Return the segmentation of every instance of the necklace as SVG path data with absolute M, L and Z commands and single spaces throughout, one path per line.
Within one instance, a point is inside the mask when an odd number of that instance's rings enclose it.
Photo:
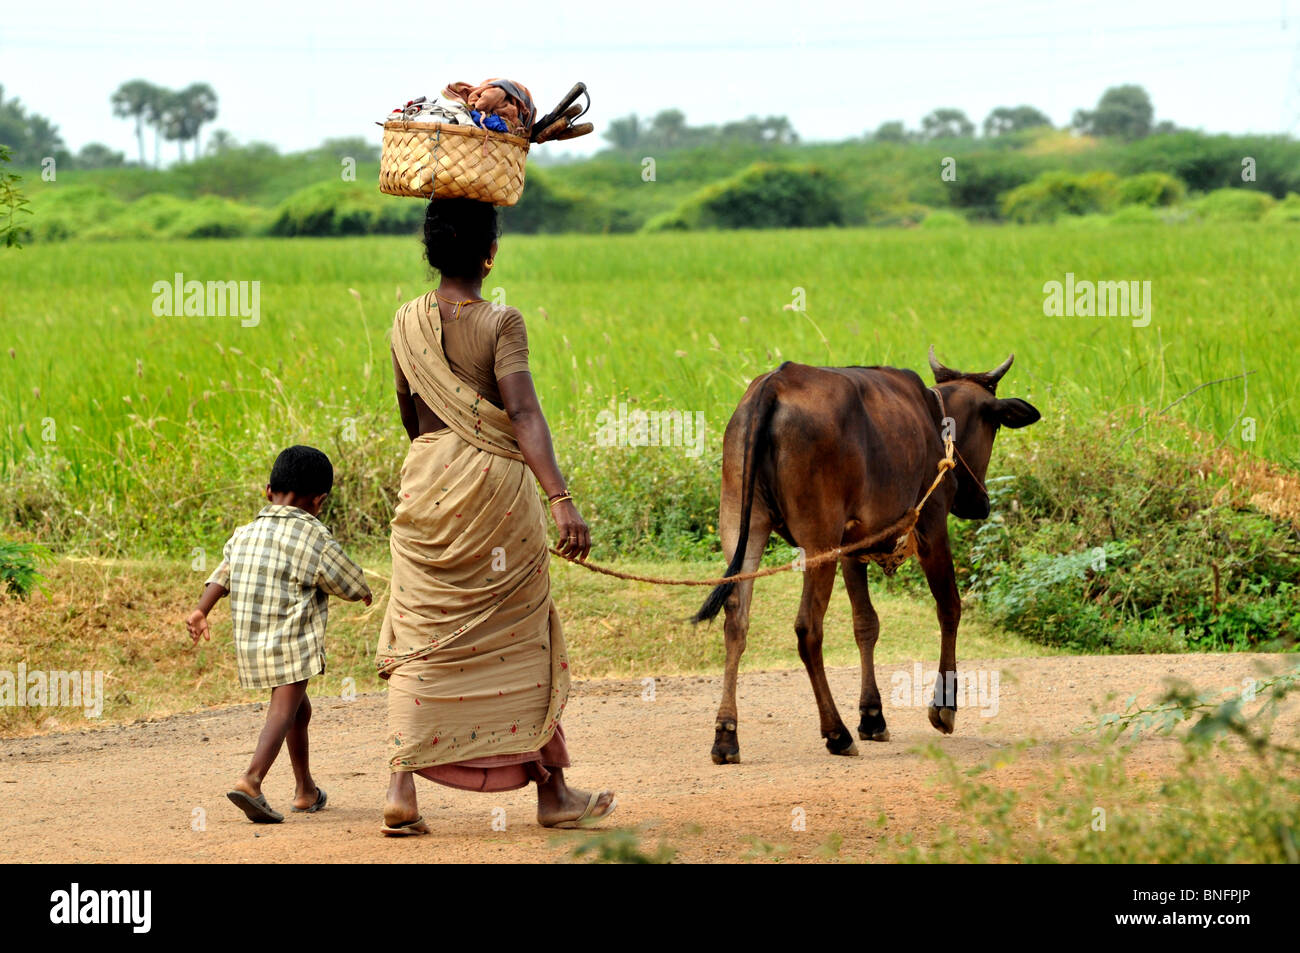
M 457 300 L 445 297 L 438 293 L 436 289 L 434 291 L 435 297 L 442 301 L 446 302 L 455 306 L 455 310 L 453 314 L 453 319 L 458 318 L 460 309 L 462 305 L 479 301 L 485 301 L 480 297 L 461 300 Z

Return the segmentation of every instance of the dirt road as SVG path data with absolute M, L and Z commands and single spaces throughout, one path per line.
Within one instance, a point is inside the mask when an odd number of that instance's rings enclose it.
M 962 763 L 976 762 L 1000 747 L 1033 738 L 1038 744 L 1005 773 L 1005 784 L 1023 784 L 1056 743 L 1078 741 L 1072 731 L 1099 711 L 1121 711 L 1129 694 L 1153 698 L 1169 677 L 1183 678 L 1203 689 L 1241 688 L 1242 679 L 1295 665 L 1295 657 L 1229 655 L 961 660 L 962 669 L 999 673 L 998 713 L 986 718 L 970 706 L 960 712 L 956 734 L 943 739 L 929 726 L 923 708 L 885 704 L 893 740 L 885 744 L 859 743 L 859 757 L 832 757 L 822 748 L 809 681 L 802 671 L 741 672 L 740 735 L 743 764 L 717 768 L 708 757 L 721 680 L 717 677 L 673 677 L 656 682 L 652 701 L 638 680 L 579 681 L 565 717 L 575 786 L 611 786 L 619 792 L 618 826 L 637 828 L 644 849 L 666 840 L 684 862 L 743 860 L 757 840 L 782 847 L 785 860 L 817 860 L 831 835 L 842 836 L 841 859 L 872 859 L 881 832 L 874 821 L 884 811 L 891 834 L 931 832 L 951 817 L 929 782 L 935 768 L 915 749 L 935 740 Z M 433 835 L 394 841 L 377 835 L 387 775 L 382 763 L 385 705 L 383 695 L 364 695 L 351 702 L 317 696 L 312 727 L 313 774 L 329 794 L 329 808 L 315 816 L 287 814 L 293 780 L 284 753 L 265 784 L 269 801 L 289 816 L 278 826 L 250 825 L 223 795 L 245 765 L 265 715 L 258 705 L 228 708 L 117 728 L 0 741 L 0 860 L 31 862 L 492 862 L 565 860 L 582 834 L 559 834 L 536 826 L 529 791 L 474 795 L 419 781 L 422 808 Z M 830 683 L 847 724 L 856 725 L 858 672 L 847 668 L 830 671 Z M 1140 747 L 1137 760 L 1157 769 L 1171 760 L 1176 742 L 1154 738 Z M 878 666 L 883 692 L 896 672 L 911 680 L 912 665 Z M 806 831 L 791 829 L 798 808 L 806 815 Z

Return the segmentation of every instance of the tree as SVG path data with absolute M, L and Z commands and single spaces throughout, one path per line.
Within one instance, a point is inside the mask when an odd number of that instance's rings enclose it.
M 141 167 L 146 164 L 144 152 L 143 132 L 150 105 L 158 93 L 158 87 L 142 79 L 125 82 L 110 97 L 114 117 L 127 118 L 135 120 L 135 129 Z
M 160 150 L 160 141 L 164 136 L 167 114 L 171 96 L 170 92 L 160 87 L 155 87 L 147 102 L 145 109 L 145 119 L 154 131 L 154 164 L 156 168 L 161 165 Z
M 237 139 L 226 129 L 217 129 L 210 136 L 206 152 L 210 155 L 220 155 L 238 147 Z
M 193 154 L 196 158 L 199 153 L 199 134 L 202 126 L 214 120 L 218 113 L 217 105 L 218 99 L 212 87 L 206 83 L 192 83 L 179 93 L 179 97 L 184 106 L 186 115 L 185 128 L 190 134 L 193 144 Z
M 909 139 L 909 135 L 902 121 L 895 120 L 882 123 L 870 137 L 873 141 L 903 143 Z
M 119 167 L 125 164 L 124 154 L 113 150 L 102 143 L 94 142 L 84 145 L 75 158 L 75 164 L 77 168 L 91 169 Z
M 1015 107 L 997 107 L 990 112 L 983 124 L 983 135 L 990 138 L 1009 134 L 1036 127 L 1051 126 L 1050 118 L 1034 107 L 1027 105 L 1022 105 Z
M 687 128 L 684 112 L 676 109 L 668 109 L 660 112 L 651 120 L 650 131 L 659 147 L 669 149 L 681 144 Z
M 67 151 L 57 127 L 45 117 L 34 113 L 29 113 L 18 98 L 4 99 L 4 88 L 0 85 L 0 141 L 10 148 L 13 162 L 23 166 L 36 166 L 51 156 L 60 162 L 67 158 Z
M 1149 96 L 1143 87 L 1130 84 L 1106 89 L 1094 111 L 1077 110 L 1071 123 L 1078 132 L 1088 135 L 1117 137 L 1129 141 L 1146 137 L 1151 133 L 1154 114 L 1154 110 Z
M 622 119 L 615 119 L 609 122 L 603 136 L 616 150 L 633 150 L 641 141 L 641 130 L 638 118 L 635 114 L 630 114 Z
M 923 138 L 930 140 L 957 138 L 971 138 L 974 134 L 976 128 L 963 111 L 953 108 L 938 108 L 922 119 L 921 130 Z

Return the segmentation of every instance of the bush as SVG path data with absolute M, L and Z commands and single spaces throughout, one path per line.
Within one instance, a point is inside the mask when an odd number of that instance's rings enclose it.
M 694 195 L 673 212 L 658 216 L 645 225 L 647 231 L 686 228 L 698 229 L 779 228 L 817 227 L 842 224 L 843 218 L 835 184 L 827 174 L 814 167 L 777 165 L 759 162 L 752 165 L 737 175 L 707 187 Z
M 1180 180 L 1164 172 L 1148 172 L 1120 180 L 1118 198 L 1120 206 L 1138 205 L 1150 208 L 1176 205 L 1185 198 L 1186 188 Z
M 1276 720 L 1288 695 L 1300 689 L 1300 669 L 1252 682 L 1251 689 L 1210 698 L 1186 684 L 1173 686 L 1156 705 L 1141 708 L 1132 697 L 1124 713 L 1106 715 L 1092 728 L 1100 738 L 1080 751 L 1087 763 L 1072 769 L 1058 766 L 1038 772 L 1036 782 L 1007 784 L 1004 768 L 1029 746 L 1026 742 L 968 767 L 932 744 L 926 753 L 938 763 L 943 797 L 957 816 L 934 834 L 883 834 L 882 841 L 896 860 L 913 862 L 1166 864 L 1179 863 L 1300 863 L 1294 831 L 1300 826 L 1300 752 L 1285 740 L 1275 740 Z M 1170 736 L 1179 755 L 1172 770 L 1157 783 L 1142 783 L 1150 774 L 1150 760 L 1134 763 L 1133 751 L 1146 734 Z
M 1002 198 L 1002 212 L 1007 219 L 1022 223 L 1053 222 L 1063 215 L 1079 215 L 1109 211 L 1115 206 L 1119 179 L 1111 172 L 1097 171 L 1078 174 L 1061 171 L 1043 173 L 1031 182 L 1013 189 Z
M 1263 192 L 1236 188 L 1226 188 L 1213 191 L 1201 198 L 1196 204 L 1196 210 L 1202 219 L 1214 222 L 1234 222 L 1259 221 L 1275 204 L 1271 196 Z
M 269 230 L 270 234 L 281 236 L 327 236 L 412 233 L 419 230 L 427 204 L 417 199 L 388 196 L 360 183 L 322 182 L 302 189 L 287 198 L 273 210 Z
M 611 212 L 589 197 L 553 184 L 544 173 L 530 168 L 522 196 L 515 206 L 502 209 L 503 231 L 519 234 L 604 231 L 609 227 Z
M 26 599 L 36 588 L 45 593 L 45 578 L 38 570 L 38 565 L 52 561 L 52 555 L 48 549 L 36 543 L 19 543 L 0 540 L 0 592 Z
M 1286 198 L 1268 211 L 1263 217 L 1262 221 L 1271 224 L 1300 224 L 1300 194 L 1290 193 Z
M 1139 651 L 1260 649 L 1287 650 L 1300 642 L 1300 542 L 1288 523 L 1215 499 L 1220 487 L 1197 474 L 1198 464 L 1155 442 L 1118 449 L 1109 429 L 1067 431 L 1061 425 L 1056 432 L 1036 433 L 1031 465 L 987 483 L 995 515 L 984 523 L 951 523 L 957 563 L 970 568 L 969 590 L 994 621 L 1037 642 L 1085 651 Z
M 119 216 L 127 206 L 119 199 L 96 187 L 69 185 L 65 186 L 48 186 L 31 195 L 32 217 L 24 225 L 27 236 L 35 242 L 60 241 L 79 236 L 93 226 L 107 222 Z
M 1123 207 L 1109 217 L 1110 224 L 1121 225 L 1157 225 L 1164 224 L 1164 219 L 1153 209 L 1145 205 L 1134 204 Z

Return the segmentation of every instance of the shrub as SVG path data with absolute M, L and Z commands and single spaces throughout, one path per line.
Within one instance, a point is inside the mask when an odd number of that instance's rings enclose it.
M 416 199 L 387 196 L 359 183 L 323 182 L 302 189 L 287 198 L 273 210 L 269 230 L 271 234 L 282 236 L 331 236 L 382 233 L 402 234 L 417 231 L 423 219 L 426 204 Z
M 1182 649 L 1288 649 L 1300 640 L 1300 542 L 1288 523 L 1216 500 L 1219 487 L 1197 474 L 1198 464 L 1155 442 L 1097 453 L 1098 446 L 1114 447 L 1114 436 L 1104 428 L 1067 431 L 1060 425 L 1056 432 L 1037 433 L 1030 464 L 1014 474 L 987 481 L 995 516 L 984 523 L 951 523 L 957 564 L 970 567 L 969 589 L 993 620 L 1038 642 L 1088 651 L 1165 651 Z M 1078 466 L 1082 458 L 1091 461 L 1086 471 Z
M 1120 206 L 1137 205 L 1152 208 L 1176 205 L 1185 197 L 1186 189 L 1182 182 L 1175 177 L 1163 172 L 1148 172 L 1122 179 L 1119 183 L 1118 198 Z
M 38 570 L 38 565 L 52 561 L 52 555 L 48 549 L 36 543 L 19 543 L 0 540 L 0 592 L 26 599 L 36 588 L 45 593 L 45 578 Z
M 1263 216 L 1262 221 L 1271 224 L 1300 224 L 1300 194 L 1290 193 L 1285 199 L 1272 208 Z
M 1235 188 L 1226 188 L 1213 191 L 1201 198 L 1196 204 L 1197 213 L 1204 219 L 1215 222 L 1230 222 L 1259 221 L 1274 206 L 1274 200 L 1265 192 Z
M 1031 182 L 1013 189 L 1001 200 L 1004 217 L 1020 223 L 1052 222 L 1063 215 L 1078 215 L 1108 211 L 1114 207 L 1118 190 L 1118 178 L 1111 172 L 1097 171 L 1078 174 L 1061 171 L 1043 173 Z
M 827 174 L 814 167 L 778 165 L 760 162 L 752 165 L 737 175 L 704 188 L 686 201 L 674 212 L 659 216 L 647 223 L 646 231 L 680 228 L 782 228 L 817 227 L 842 224 L 843 218 L 835 184 Z
M 1153 209 L 1145 205 L 1134 204 L 1124 206 L 1109 217 L 1110 224 L 1120 225 L 1159 225 L 1164 223 L 1164 219 Z
M 503 231 L 520 234 L 597 231 L 604 230 L 610 219 L 610 212 L 589 197 L 553 184 L 545 174 L 530 168 L 523 194 L 515 206 L 502 209 Z

